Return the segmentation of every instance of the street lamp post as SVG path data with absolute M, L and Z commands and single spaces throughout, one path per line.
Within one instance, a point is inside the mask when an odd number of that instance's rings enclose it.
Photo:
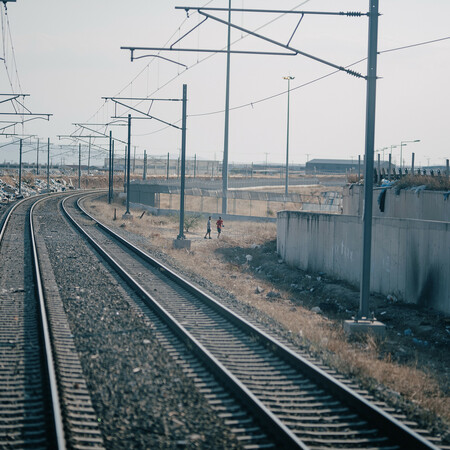
M 383 157 L 382 161 L 384 162 L 385 161 L 385 157 L 384 154 L 385 150 L 386 150 L 390 147 L 384 147 L 380 149 L 375 150 L 377 151 L 375 152 L 378 153 L 383 152 Z M 392 146 L 391 147 L 392 149 Z
M 287 102 L 287 127 L 286 150 L 286 164 L 285 187 L 285 193 L 286 197 L 288 195 L 289 175 L 289 126 L 290 122 L 289 118 L 290 110 L 290 81 L 294 79 L 296 77 L 286 76 L 282 78 L 288 81 Z
M 408 143 L 416 143 L 421 141 L 417 139 L 418 140 L 402 141 L 401 140 L 400 149 L 400 168 L 403 169 L 402 151 L 402 147 Z

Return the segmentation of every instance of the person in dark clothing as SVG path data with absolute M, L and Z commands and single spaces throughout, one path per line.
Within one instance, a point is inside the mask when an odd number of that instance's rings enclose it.
M 210 240 L 211 238 L 211 216 L 209 216 L 209 218 L 207 222 L 207 229 L 206 233 L 204 237 L 204 239 L 208 239 L 207 238 L 208 235 Z
M 216 223 L 218 235 L 218 238 L 220 238 L 221 231 L 224 226 L 222 218 L 219 215 L 219 218 Z

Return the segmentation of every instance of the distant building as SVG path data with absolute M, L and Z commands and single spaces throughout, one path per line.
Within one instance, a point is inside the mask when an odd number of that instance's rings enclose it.
M 358 173 L 358 160 L 330 159 L 314 159 L 307 162 L 305 168 L 305 172 L 308 174 L 314 174 L 312 173 L 321 174 L 333 174 Z M 385 161 L 380 163 L 380 168 L 388 170 L 389 163 Z M 362 161 L 361 159 L 360 168 L 361 173 L 363 173 L 364 167 L 363 159 Z M 374 166 L 376 169 L 377 163 L 375 160 Z M 395 165 L 391 165 L 392 169 Z
M 176 175 L 180 175 L 181 166 L 180 159 L 169 159 L 169 162 L 166 157 L 154 157 L 149 155 L 147 161 L 147 176 L 164 176 L 167 172 L 167 164 L 169 164 L 169 173 L 171 176 Z M 218 176 L 221 172 L 221 165 L 219 161 L 207 160 L 198 160 L 190 158 L 185 160 L 186 174 L 188 176 L 198 175 L 201 176 Z M 130 166 L 131 173 L 143 173 L 144 165 L 144 160 L 141 158 L 135 158 L 131 157 Z M 114 171 L 122 171 L 125 169 L 126 161 L 123 157 L 114 156 Z M 107 170 L 109 163 L 109 158 L 104 158 L 104 169 Z

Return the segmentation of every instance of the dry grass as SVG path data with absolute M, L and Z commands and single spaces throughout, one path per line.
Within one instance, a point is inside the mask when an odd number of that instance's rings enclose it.
M 398 189 L 406 189 L 419 186 L 426 186 L 426 190 L 431 190 L 446 191 L 450 190 L 450 179 L 444 176 L 434 177 L 427 175 L 408 175 L 401 178 L 394 186 Z
M 241 301 L 266 313 L 295 335 L 301 336 L 308 344 L 313 352 L 321 356 L 329 365 L 346 374 L 357 376 L 367 386 L 373 387 L 381 384 L 400 394 L 405 398 L 445 420 L 450 422 L 450 399 L 442 390 L 439 383 L 439 374 L 424 371 L 413 365 L 404 365 L 392 361 L 390 354 L 382 356 L 378 342 L 371 336 L 361 341 L 350 341 L 343 331 L 341 323 L 312 312 L 308 309 L 294 304 L 290 299 L 288 292 L 278 289 L 276 285 L 256 277 L 241 263 L 230 258 L 226 259 L 221 253 L 224 249 L 249 248 L 253 245 L 261 245 L 276 238 L 276 225 L 272 223 L 225 222 L 225 228 L 221 239 L 216 239 L 213 226 L 213 240 L 203 240 L 205 231 L 203 222 L 188 235 L 193 245 L 190 252 L 176 250 L 172 249 L 172 240 L 177 236 L 178 224 L 176 217 L 145 215 L 141 220 L 137 211 L 135 220 L 126 223 L 126 229 L 143 236 L 149 240 L 148 248 L 164 252 L 172 257 L 187 270 L 197 274 L 224 288 Z M 117 217 L 121 217 L 124 211 L 123 205 L 115 204 L 111 207 L 100 201 L 94 201 L 90 211 L 102 220 L 113 226 L 119 226 L 122 222 L 113 220 L 113 208 L 117 208 Z M 271 301 L 255 291 L 257 285 L 266 292 L 275 291 L 280 293 L 281 297 Z M 276 265 L 277 257 L 274 253 L 266 257 L 273 258 Z
M 358 174 L 356 174 L 352 173 L 347 175 L 347 182 L 350 183 L 356 183 L 362 180 L 363 180 L 364 176 L 361 174 L 359 177 Z

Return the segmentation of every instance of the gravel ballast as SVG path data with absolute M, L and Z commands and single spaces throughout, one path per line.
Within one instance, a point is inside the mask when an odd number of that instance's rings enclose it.
M 240 448 L 238 443 L 190 380 L 159 343 L 155 332 L 143 309 L 138 306 L 140 302 L 119 279 L 113 277 L 96 254 L 85 243 L 61 216 L 59 209 L 54 200 L 44 203 L 38 211 L 44 217 L 40 221 L 40 231 L 43 235 L 50 260 L 54 261 L 53 270 L 84 372 L 107 448 Z

